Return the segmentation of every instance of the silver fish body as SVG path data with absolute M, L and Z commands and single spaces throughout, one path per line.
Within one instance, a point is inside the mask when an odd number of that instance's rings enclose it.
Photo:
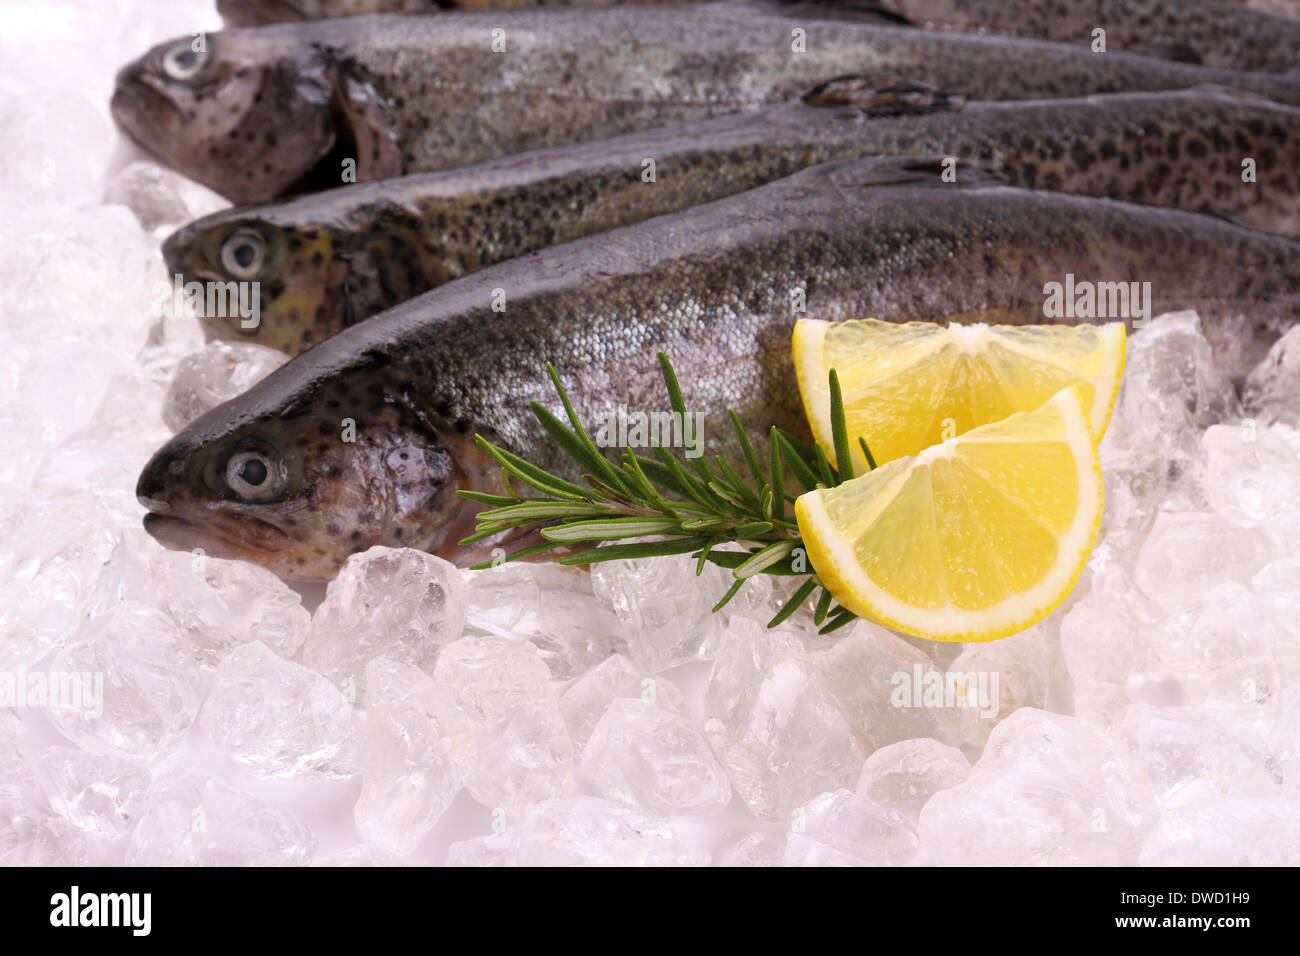
M 639 6 L 378 15 L 216 32 L 199 41 L 186 38 L 156 47 L 120 72 L 112 104 L 115 119 L 126 133 L 163 161 L 239 203 L 257 202 L 314 188 L 418 172 L 772 105 L 836 75 L 859 74 L 876 87 L 908 79 L 975 100 L 1033 99 L 1125 91 L 1182 89 L 1212 82 L 1300 106 L 1300 77 L 1207 69 L 1122 53 L 1094 54 L 1083 47 L 890 26 L 820 16 L 815 9 L 724 2 L 681 7 Z

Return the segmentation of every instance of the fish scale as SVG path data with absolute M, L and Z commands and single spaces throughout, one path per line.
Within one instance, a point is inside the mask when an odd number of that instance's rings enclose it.
M 888 10 L 919 26 L 976 31 L 1087 45 L 1093 42 L 1094 30 L 1105 29 L 1106 51 L 1124 51 L 1170 57 L 1222 68 L 1285 72 L 1300 67 L 1300 22 L 1221 0 L 1072 0 L 1054 3 L 1043 0 L 873 0 L 862 6 Z

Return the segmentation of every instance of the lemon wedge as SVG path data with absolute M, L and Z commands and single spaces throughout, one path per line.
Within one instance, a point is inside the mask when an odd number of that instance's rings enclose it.
M 1034 411 L 1017 413 L 906 457 L 899 458 L 833 488 L 817 489 L 796 499 L 796 519 L 814 570 L 839 603 L 855 613 L 914 636 L 941 641 L 990 641 L 1019 631 L 1046 617 L 1073 589 L 1094 543 L 1102 515 L 1103 481 L 1089 414 L 1091 406 L 1082 386 L 1069 386 Z
M 836 369 L 844 402 L 846 423 L 856 474 L 868 467 L 857 437 L 865 439 L 877 464 L 916 454 L 930 446 L 1018 412 L 1035 409 L 1064 387 L 1078 384 L 1095 440 L 1101 441 L 1114 406 L 1125 363 L 1125 329 L 1123 324 L 1063 326 L 938 325 L 920 322 L 899 324 L 867 319 L 836 323 L 801 319 L 794 328 L 793 351 L 798 383 L 814 437 L 833 461 L 828 370 Z

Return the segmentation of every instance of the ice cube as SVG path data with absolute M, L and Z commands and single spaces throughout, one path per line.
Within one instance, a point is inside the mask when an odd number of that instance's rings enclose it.
M 166 589 L 163 606 L 186 634 L 199 662 L 216 665 L 233 647 L 248 641 L 258 641 L 284 657 L 292 657 L 304 643 L 312 620 L 299 595 L 271 572 L 245 562 L 207 558 L 177 551 L 160 551 L 152 563 L 155 574 Z
M 114 138 L 101 106 L 77 89 L 28 89 L 21 95 L 6 95 L 0 102 L 0 124 L 6 131 L 6 137 L 16 148 L 11 161 L 0 172 L 0 191 L 7 196 L 21 197 L 25 202 L 85 200 L 90 198 L 112 153 Z
M 92 863 L 91 848 L 85 834 L 46 808 L 30 806 L 16 812 L 4 804 L 4 798 L 0 794 L 0 866 L 13 867 L 83 867 Z
M 122 754 L 149 763 L 178 750 L 197 716 L 201 701 L 201 678 L 184 639 L 174 622 L 162 612 L 142 604 L 124 604 L 87 621 L 75 644 L 56 657 L 49 672 L 65 685 L 65 706 L 51 709 L 51 719 L 63 734 L 86 750 L 102 754 Z M 71 700 L 78 688 L 83 692 L 81 701 Z
M 971 764 L 961 750 L 930 738 L 915 738 L 888 745 L 877 750 L 867 758 L 856 786 L 857 794 L 882 807 L 899 811 L 915 826 L 925 803 L 937 792 L 959 784 L 969 775 Z
M 835 633 L 843 636 L 814 655 L 819 682 L 832 693 L 849 720 L 864 754 L 899 740 L 927 736 L 958 744 L 962 730 L 962 711 L 970 704 L 979 706 L 978 696 L 968 702 L 955 695 L 949 706 L 947 674 L 938 670 L 930 657 L 896 635 L 865 621 L 860 621 Z M 822 792 L 844 786 L 851 787 L 857 776 L 855 772 L 849 782 L 822 788 Z M 942 701 L 925 692 L 935 689 L 945 692 Z
M 1234 581 L 1217 585 L 1148 634 L 1148 671 L 1176 676 L 1180 683 L 1187 703 L 1196 705 L 1209 699 L 1267 707 L 1276 704 L 1281 689 L 1292 686 L 1300 672 L 1300 647 L 1294 637 L 1275 624 L 1269 610 L 1246 588 Z
M 368 689 L 365 730 L 359 750 L 362 790 L 355 808 L 356 829 L 363 838 L 401 857 L 412 853 L 450 805 L 460 789 L 462 774 L 451 754 L 466 746 L 454 707 L 430 676 L 409 663 L 381 657 L 372 660 L 365 671 Z
M 1270 797 L 1280 794 L 1281 776 L 1273 765 L 1267 724 L 1256 710 L 1213 703 L 1202 708 L 1153 706 L 1136 702 L 1130 709 L 1121 728 L 1121 739 L 1137 763 L 1144 769 L 1156 799 L 1167 805 L 1179 805 L 1188 791 L 1238 797 Z
M 419 550 L 375 547 L 350 557 L 336 578 L 328 586 L 326 596 L 313 615 L 311 632 L 304 651 L 304 662 L 341 686 L 347 694 L 360 696 L 366 663 L 377 656 L 384 656 L 416 665 L 431 674 L 439 650 L 461 637 L 466 617 L 467 588 L 459 571 L 449 562 Z
M 496 725 L 476 727 L 473 766 L 466 780 L 466 788 L 474 799 L 485 806 L 513 813 L 525 805 L 572 794 L 576 786 L 574 772 L 574 750 L 557 702 L 553 697 L 524 704 Z
M 1295 636 L 1300 637 L 1300 557 L 1289 556 L 1273 561 L 1258 571 L 1251 579 L 1251 589 L 1273 614 L 1275 621 Z
M 586 744 L 593 730 L 611 702 L 617 698 L 635 698 L 647 701 L 673 713 L 685 714 L 685 705 L 681 693 L 671 681 L 664 677 L 652 677 L 626 656 L 619 654 L 610 657 L 575 681 L 565 690 L 560 700 L 560 706 L 574 746 L 580 751 Z
M 120 490 L 133 496 L 132 472 L 138 473 L 139 463 L 147 458 L 170 437 L 170 431 L 162 420 L 161 407 L 166 385 L 146 363 L 138 360 L 128 372 L 115 375 L 84 429 L 71 435 L 68 444 L 75 443 L 74 447 L 97 453 L 103 460 L 83 469 L 83 473 L 107 472 L 111 469 L 119 470 L 126 486 Z M 55 473 L 57 464 L 52 454 L 41 465 L 42 481 L 54 477 L 71 487 L 75 473 L 64 465 Z M 65 448 L 58 452 L 66 455 Z
M 1146 649 L 1142 636 L 1145 630 L 1156 625 L 1159 615 L 1121 567 L 1111 566 L 1105 574 L 1093 575 L 1090 591 L 1072 606 L 1060 623 L 1060 645 L 1073 686 L 1075 713 L 1088 721 L 1109 726 L 1119 722 L 1129 705 L 1128 684 L 1130 676 L 1145 671 Z
M 377 847 L 365 844 L 360 844 L 334 854 L 325 859 L 317 861 L 314 865 L 318 867 L 403 867 L 407 865 L 403 858 Z
M 92 498 L 79 496 L 75 499 L 25 502 L 0 513 L 8 540 L 0 549 L 0 670 L 11 671 L 21 666 L 32 666 L 52 651 L 66 645 L 81 622 L 86 601 L 92 593 L 103 565 L 123 537 L 116 517 L 105 513 Z
M 85 865 L 89 862 L 89 848 L 84 834 L 51 811 L 43 797 L 40 785 L 22 740 L 23 730 L 20 722 L 4 710 L 0 710 L 0 866 L 52 866 Z
M 705 815 L 723 810 L 731 800 L 731 789 L 725 774 L 714 758 L 705 739 L 688 719 L 638 698 L 623 698 L 613 700 L 594 730 L 582 754 L 581 776 L 609 800 L 652 815 L 671 817 L 682 815 Z
M 300 596 L 271 572 L 245 562 L 212 558 L 202 553 L 172 551 L 154 548 L 141 552 L 141 540 L 133 537 L 123 542 L 114 552 L 97 585 L 90 607 L 96 614 L 126 600 L 159 605 L 182 630 L 197 663 L 214 667 L 231 649 L 250 641 L 260 641 L 285 658 L 293 656 L 305 641 L 311 617 Z
M 1228 521 L 1244 527 L 1274 526 L 1300 510 L 1300 455 L 1276 428 L 1259 428 L 1251 424 L 1242 426 L 1212 425 L 1201 438 L 1207 455 L 1205 486 L 1210 506 Z
M 594 598 L 590 574 L 581 571 L 547 564 L 510 563 L 488 570 L 469 573 L 469 609 L 465 633 L 524 638 L 537 645 L 554 678 L 564 680 L 579 676 L 608 657 L 621 640 L 622 627 L 615 616 Z
M 29 402 L 49 397 L 44 413 L 61 418 L 68 409 L 79 412 L 74 427 L 83 425 L 102 397 L 105 384 L 117 373 L 127 371 L 144 338 L 153 304 L 158 300 L 163 272 L 155 239 L 144 232 L 129 210 L 117 205 L 54 209 L 35 218 L 30 228 L 18 233 L 20 241 L 10 243 L 0 271 L 6 327 L 35 336 L 40 370 L 26 381 L 23 396 Z M 114 302 L 139 303 L 138 310 L 105 307 L 104 290 L 112 288 Z M 0 223 L 0 242 L 13 227 L 13 222 Z
M 7 708 L 0 709 L 0 760 L 15 759 L 21 748 L 21 742 L 25 733 L 22 721 Z
M 935 793 L 921 811 L 918 830 L 922 844 L 916 862 L 925 865 L 1123 865 L 1135 862 L 1150 810 L 1150 797 L 1139 771 L 1124 762 L 1123 755 L 1105 733 L 1079 719 L 1022 707 L 994 728 L 984 753 L 964 782 Z
M 864 759 L 848 719 L 831 693 L 818 682 L 815 663 L 796 635 L 780 630 L 767 631 L 754 620 L 735 619 L 712 667 L 705 695 L 705 734 L 734 788 L 754 813 L 765 820 L 788 820 L 793 811 L 821 792 L 854 784 Z
M 448 850 L 447 867 L 509 867 L 518 866 L 518 848 L 516 834 L 505 832 L 495 833 L 491 835 L 474 838 L 452 844 Z
M 190 214 L 176 187 L 182 180 L 178 174 L 149 162 L 135 161 L 123 168 L 106 186 L 103 198 L 105 203 L 124 205 L 134 214 L 144 229 L 152 231 L 169 226 L 175 228 L 188 219 Z
M 452 845 L 448 860 L 454 865 L 581 866 L 705 866 L 710 856 L 680 839 L 669 824 L 589 796 L 578 796 L 526 806 L 519 821 L 504 832 Z
M 1200 432 L 1211 424 L 1236 420 L 1242 411 L 1228 374 L 1215 363 L 1195 312 L 1180 312 L 1157 317 L 1129 338 L 1123 383 L 1112 419 L 1100 449 L 1107 486 L 1108 507 L 1102 532 L 1122 556 L 1137 544 L 1161 501 L 1181 510 L 1204 508 L 1205 504 L 1202 486 L 1203 458 L 1199 446 Z
M 898 810 L 888 809 L 845 788 L 833 792 L 821 794 L 796 813 L 789 832 L 783 860 L 785 866 L 843 865 L 848 866 L 897 866 L 907 864 L 916 853 L 918 842 L 913 824 Z
M 1233 581 L 1244 583 L 1269 560 L 1272 549 L 1262 532 L 1238 527 L 1213 512 L 1161 512 L 1148 539 L 1142 547 L 1134 570 L 1134 580 L 1146 595 L 1167 611 L 1174 611 L 1222 583 Z
M 211 409 L 241 394 L 287 361 L 287 355 L 274 349 L 252 343 L 214 341 L 181 360 L 167 392 L 162 413 L 165 422 L 173 431 L 178 431 Z
M 64 454 L 62 445 L 89 423 L 104 394 L 124 368 L 125 360 L 100 346 L 77 343 L 72 345 L 53 336 L 41 345 L 27 347 L 0 332 L 0 347 L 6 354 L 0 356 L 0 423 L 13 446 L 0 462 L 0 479 L 16 490 L 26 490 L 25 504 L 72 495 L 66 487 L 48 488 L 35 481 L 38 470 L 49 471 L 50 458 Z M 78 382 L 69 381 L 68 369 L 87 367 Z M 77 489 L 91 497 L 95 488 Z
M 191 220 L 229 206 L 229 202 L 215 193 L 169 169 L 150 162 L 137 160 L 128 164 L 109 181 L 104 190 L 103 202 L 124 205 L 135 215 L 143 228 L 157 235 L 178 227 Z
M 125 862 L 133 866 L 276 866 L 309 865 L 316 851 L 316 840 L 310 830 L 290 812 L 256 799 L 203 772 L 187 767 L 176 767 L 157 778 L 148 793 L 146 809 L 130 839 Z
M 256 640 L 232 650 L 217 667 L 215 683 L 201 713 L 201 725 L 210 739 L 251 772 L 265 778 L 300 777 L 345 777 L 351 775 L 352 706 L 336 686 L 311 669 L 281 657 Z
M 136 823 L 144 809 L 145 795 L 151 781 L 150 771 L 134 763 L 117 757 L 92 755 L 70 747 L 50 746 L 41 750 L 39 764 L 46 795 L 52 809 L 77 828 L 95 836 L 111 839 L 127 833 Z
M 784 834 L 761 830 L 748 833 L 727 843 L 714 859 L 714 865 L 721 867 L 780 867 L 783 863 L 786 840 Z
M 1092 560 L 1100 557 L 1106 561 L 1115 560 L 1130 566 L 1136 553 L 1149 534 L 1167 489 L 1162 463 L 1135 454 L 1111 453 L 1107 438 L 1101 444 L 1105 503 L 1102 522 Z
M 780 586 L 776 578 L 762 573 L 750 577 L 719 613 L 725 623 L 737 617 L 749 617 L 766 626 L 778 609 L 773 603 L 774 596 L 785 597 L 794 589 Z M 739 544 L 717 546 L 716 551 L 738 551 L 743 550 Z M 728 589 L 734 582 L 726 580 L 725 576 L 711 575 L 712 580 L 722 584 Z M 722 632 L 718 630 L 714 636 L 715 641 Z M 716 597 L 720 600 L 726 589 Z M 706 656 L 710 649 L 705 648 Z
M 1279 713 L 1269 729 L 1271 765 L 1281 776 L 1284 794 L 1292 799 L 1300 799 L 1300 689 L 1292 687 L 1284 691 Z
M 497 721 L 528 702 L 550 695 L 550 672 L 537 647 L 525 639 L 484 635 L 464 637 L 447 645 L 440 654 L 433 670 L 434 678 L 449 691 L 455 704 L 475 723 L 484 724 Z
M 1130 422 L 1148 410 L 1161 414 L 1198 430 L 1239 417 L 1241 408 L 1236 391 L 1225 368 L 1214 361 L 1210 346 L 1203 333 L 1202 323 L 1195 312 L 1185 311 L 1157 316 L 1128 339 L 1124 380 L 1126 384 L 1125 406 L 1115 412 Z M 1158 426 L 1159 422 L 1147 422 L 1148 426 Z
M 1282 798 L 1225 798 L 1212 799 L 1167 811 L 1141 848 L 1140 863 L 1145 866 L 1206 866 L 1229 867 L 1259 866 L 1292 867 L 1300 864 L 1300 803 Z
M 688 554 L 639 560 L 608 561 L 595 565 L 591 571 L 593 588 L 596 598 L 615 613 L 625 629 L 628 655 L 642 667 L 652 673 L 699 659 L 722 623 L 711 609 L 723 597 L 732 582 L 728 571 L 707 563 L 701 575 L 696 576 L 696 563 Z
M 1058 636 L 1060 621 L 1050 618 L 1026 630 L 996 641 L 966 644 L 945 675 L 948 681 L 955 682 L 964 705 L 958 710 L 964 731 L 964 742 L 981 749 L 994 726 L 1016 709 L 1026 706 L 1044 708 L 1060 652 Z
M 1293 326 L 1273 345 L 1264 361 L 1252 371 L 1245 383 L 1242 396 L 1245 413 L 1257 419 L 1261 425 L 1279 422 L 1300 429 L 1300 327 Z

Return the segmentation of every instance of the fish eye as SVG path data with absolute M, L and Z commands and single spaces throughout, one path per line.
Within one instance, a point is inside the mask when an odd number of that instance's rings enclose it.
M 184 40 L 174 45 L 164 53 L 162 60 L 162 71 L 170 79 L 184 83 L 191 83 L 197 80 L 209 60 L 208 51 L 195 51 L 190 40 Z
M 231 456 L 225 467 L 225 480 L 228 487 L 242 500 L 250 502 L 265 502 L 274 499 L 281 491 L 285 482 L 285 470 L 280 462 L 259 451 L 242 451 Z
M 254 230 L 245 228 L 234 231 L 224 242 L 221 249 L 221 264 L 224 271 L 235 279 L 250 280 L 260 275 L 266 263 L 266 245 L 262 236 Z

